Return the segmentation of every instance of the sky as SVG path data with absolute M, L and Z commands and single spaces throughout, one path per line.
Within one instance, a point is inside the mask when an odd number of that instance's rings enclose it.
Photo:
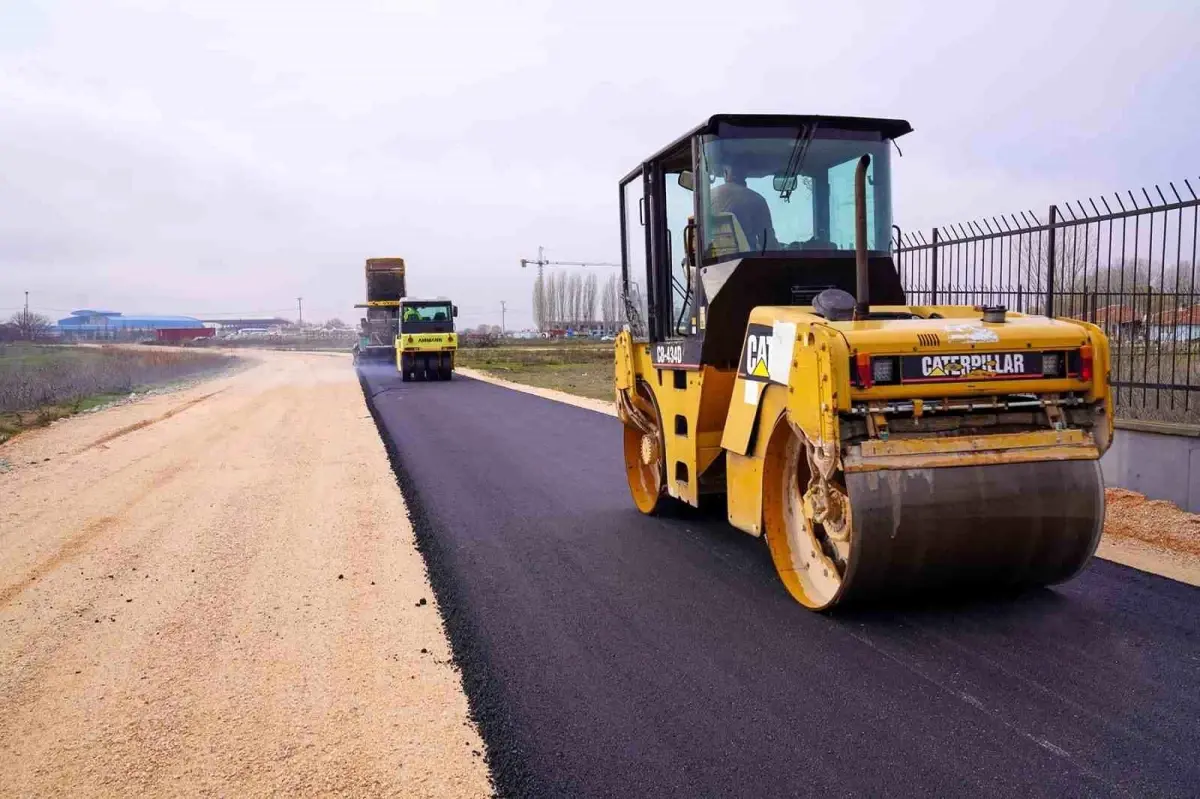
M 895 222 L 909 230 L 1024 209 L 1189 177 L 1199 190 L 1200 4 L 1194 0 L 947 2 L 764 0 L 669 2 L 346 0 L 319 3 L 267 0 L 0 0 L 0 316 L 7 316 L 30 293 L 31 307 L 56 319 L 81 306 L 144 313 L 294 315 L 301 296 L 305 319 L 357 319 L 365 257 L 402 255 L 407 261 L 411 294 L 451 296 L 460 307 L 460 324 L 498 323 L 504 299 L 509 329 L 531 325 L 532 271 L 518 265 L 543 245 L 550 259 L 619 261 L 618 180 L 646 157 L 714 113 L 771 112 L 900 117 L 914 126 L 893 162 Z

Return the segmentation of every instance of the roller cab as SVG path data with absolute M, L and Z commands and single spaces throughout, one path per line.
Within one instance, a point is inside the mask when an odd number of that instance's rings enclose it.
M 819 610 L 849 601 L 942 589 L 1055 583 L 1069 578 L 1085 567 L 1099 541 L 1104 495 L 1097 462 L 1112 438 L 1108 341 L 1093 325 L 1023 313 L 1000 306 L 915 306 L 907 302 L 890 254 L 890 140 L 909 131 L 905 121 L 852 118 L 716 116 L 633 171 L 621 184 L 626 313 L 632 324 L 617 339 L 615 383 L 631 497 L 638 510 L 653 514 L 672 501 L 698 505 L 705 494 L 724 495 L 731 525 L 765 539 L 783 585 L 801 604 Z

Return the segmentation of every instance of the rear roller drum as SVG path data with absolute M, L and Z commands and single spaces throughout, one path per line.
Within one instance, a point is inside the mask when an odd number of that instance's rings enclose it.
M 805 441 L 799 434 L 785 428 L 786 445 L 774 440 L 764 484 L 764 520 L 768 545 L 778 573 L 793 597 L 810 609 L 822 610 L 841 603 L 892 595 L 913 595 L 936 589 L 977 590 L 1054 584 L 1070 579 L 1086 566 L 1099 543 L 1104 513 L 1103 487 L 1097 460 L 1081 460 L 874 471 L 844 475 L 834 468 L 835 454 Z

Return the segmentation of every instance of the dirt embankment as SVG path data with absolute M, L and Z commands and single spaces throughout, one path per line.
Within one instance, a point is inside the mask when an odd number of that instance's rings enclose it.
M 1170 502 L 1149 499 L 1139 493 L 1117 488 L 1108 488 L 1106 492 L 1106 514 L 1104 534 L 1098 554 L 1102 557 L 1200 586 L 1200 515 L 1185 512 Z
M 56 423 L 0 446 L 10 470 L 0 476 L 0 762 L 0 793 L 11 795 L 325 794 L 478 797 L 490 792 L 482 742 L 467 717 L 467 706 L 398 489 L 347 357 L 258 353 L 259 366 L 181 392 Z

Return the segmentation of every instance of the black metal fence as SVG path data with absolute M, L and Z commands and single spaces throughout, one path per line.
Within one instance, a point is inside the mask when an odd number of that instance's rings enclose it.
M 935 228 L 927 233 L 895 230 L 894 255 L 911 304 L 1002 304 L 1014 310 L 1087 320 L 1104 329 L 1111 342 L 1114 394 L 1120 415 L 1131 418 L 1200 423 L 1200 301 L 1197 282 L 1197 249 L 1200 232 L 1200 200 L 1188 179 L 1179 187 L 1131 192 L 1050 207 L 1044 220 L 1031 211 Z

